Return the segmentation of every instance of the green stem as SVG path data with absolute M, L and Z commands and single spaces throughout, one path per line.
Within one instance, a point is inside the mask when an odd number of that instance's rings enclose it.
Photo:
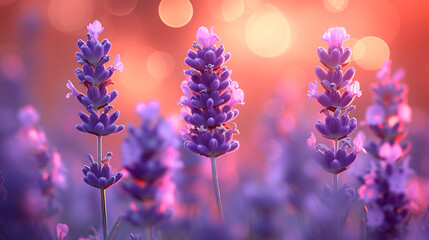
M 108 239 L 107 222 L 106 200 L 105 193 L 105 189 L 100 189 L 100 201 L 102 217 L 103 233 L 103 239 L 106 240 Z M 100 135 L 98 136 L 97 137 L 97 154 L 98 162 L 100 170 L 101 170 L 102 149 L 102 139 Z
M 224 221 L 224 217 L 221 199 L 221 195 L 220 193 L 218 179 L 216 171 L 216 159 L 215 157 L 211 157 L 211 163 L 213 182 L 216 200 L 218 211 L 222 221 Z

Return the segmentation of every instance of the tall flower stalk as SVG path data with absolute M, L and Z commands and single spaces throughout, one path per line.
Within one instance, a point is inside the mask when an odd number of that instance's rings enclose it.
M 374 104 L 367 109 L 366 114 L 366 123 L 378 138 L 378 142 L 371 141 L 366 148 L 369 153 L 374 156 L 375 160 L 372 164 L 371 170 L 361 178 L 363 184 L 359 190 L 359 194 L 365 205 L 366 211 L 366 224 L 369 228 L 370 236 L 377 239 L 402 239 L 406 237 L 406 224 L 410 209 L 411 198 L 406 189 L 409 177 L 413 172 L 408 166 L 409 158 L 404 155 L 411 149 L 409 144 L 399 142 L 408 134 L 405 126 L 411 119 L 411 109 L 407 103 L 407 87 L 399 82 L 404 77 L 404 70 L 399 70 L 391 77 L 391 61 L 386 61 L 383 65 L 382 69 L 377 73 L 378 83 L 372 85 L 371 89 L 374 93 Z
M 214 44 L 220 40 L 217 35 L 213 33 L 213 28 L 209 30 L 204 27 L 199 27 L 196 37 L 200 44 L 196 41 L 192 44 L 196 51 L 189 50 L 186 58 L 185 63 L 192 68 L 185 71 L 186 80 L 182 81 L 181 88 L 184 94 L 178 103 L 184 105 L 182 109 L 182 114 L 187 124 L 186 128 L 183 132 L 183 136 L 185 140 L 184 145 L 186 149 L 196 153 L 210 158 L 215 196 L 219 214 L 222 220 L 224 218 L 216 168 L 216 158 L 233 151 L 239 147 L 239 142 L 236 140 L 232 140 L 232 135 L 239 133 L 234 123 L 232 128 L 227 124 L 238 116 L 239 111 L 233 107 L 237 104 L 244 104 L 244 94 L 242 90 L 238 88 L 238 83 L 230 79 L 231 71 L 226 68 L 223 64 L 230 59 L 230 53 L 223 54 L 224 50 L 223 44 L 217 48 Z
M 90 165 L 83 168 L 84 180 L 87 184 L 100 190 L 100 202 L 102 215 L 103 235 L 104 239 L 107 239 L 107 216 L 105 190 L 120 180 L 122 176 L 122 173 L 111 174 L 110 160 L 113 153 L 108 152 L 104 158 L 102 156 L 102 136 L 118 133 L 125 128 L 122 124 L 118 126 L 114 124 L 119 116 L 119 110 L 109 115 L 109 111 L 113 109 L 113 106 L 109 104 L 119 95 L 116 90 L 108 92 L 107 87 L 113 83 L 111 77 L 116 70 L 123 71 L 123 65 L 118 54 L 112 66 L 105 68 L 105 64 L 111 59 L 108 53 L 111 47 L 111 43 L 106 39 L 98 42 L 98 36 L 104 29 L 99 21 L 96 20 L 88 25 L 87 41 L 78 40 L 77 44 L 80 51 L 75 54 L 82 68 L 77 68 L 75 72 L 80 84 L 84 85 L 87 90 L 86 95 L 78 91 L 69 80 L 66 86 L 72 91 L 65 97 L 76 96 L 77 100 L 85 107 L 89 115 L 79 111 L 79 116 L 83 123 L 75 127 L 79 131 L 95 135 L 97 138 L 97 161 L 89 154 Z M 99 110 L 104 110 L 100 114 Z
M 335 204 L 326 204 L 334 210 L 336 221 L 335 227 L 336 233 L 336 239 L 339 239 L 341 234 L 341 225 L 345 220 L 344 210 L 341 206 L 340 199 L 344 199 L 341 195 L 346 194 L 346 199 L 350 199 L 349 195 L 355 192 L 345 187 L 339 189 L 338 184 L 338 175 L 349 168 L 356 158 L 358 153 L 365 152 L 363 145 L 363 140 L 359 134 L 353 141 L 349 136 L 353 133 L 357 125 L 357 119 L 349 117 L 349 113 L 355 109 L 355 106 L 351 105 L 354 99 L 361 96 L 360 85 L 358 81 L 352 81 L 356 70 L 353 68 L 345 69 L 350 62 L 351 51 L 350 47 L 343 48 L 343 42 L 351 37 L 343 27 L 335 27 L 327 30 L 321 38 L 323 40 L 327 42 L 329 46 L 328 51 L 321 47 L 317 49 L 320 61 L 327 70 L 326 72 L 321 66 L 316 67 L 315 71 L 320 83 L 325 91 L 321 93 L 317 92 L 318 83 L 317 79 L 314 83 L 309 83 L 310 90 L 308 92 L 309 100 L 315 98 L 321 104 L 323 108 L 320 112 L 326 115 L 324 122 L 318 120 L 315 125 L 320 134 L 324 137 L 333 141 L 333 147 L 328 147 L 323 144 L 316 145 L 316 139 L 312 132 L 311 137 L 307 140 L 308 145 L 316 149 L 317 155 L 317 160 L 325 171 L 332 173 L 333 179 L 333 190 L 326 186 L 325 194 L 330 195 Z

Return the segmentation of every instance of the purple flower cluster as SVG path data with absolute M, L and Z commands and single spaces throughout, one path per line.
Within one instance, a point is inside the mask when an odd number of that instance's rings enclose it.
M 151 102 L 147 104 L 140 103 L 136 107 L 136 111 L 142 121 L 140 128 L 137 128 L 132 125 L 128 126 L 129 135 L 124 140 L 122 145 L 123 161 L 124 168 L 127 170 L 131 178 L 123 185 L 123 189 L 139 203 L 137 204 L 131 204 L 130 210 L 126 213 L 126 219 L 132 223 L 139 226 L 151 226 L 161 221 L 169 218 L 172 214 L 171 206 L 174 201 L 174 185 L 170 180 L 173 168 L 176 160 L 178 140 L 171 126 L 159 113 L 159 103 L 155 102 Z
M 75 70 L 75 74 L 80 81 L 79 83 L 84 85 L 87 89 L 87 95 L 80 93 L 69 80 L 66 86 L 72 91 L 65 96 L 68 98 L 74 95 L 78 100 L 88 111 L 88 115 L 79 110 L 79 116 L 83 123 L 76 126 L 76 129 L 83 132 L 97 135 L 101 145 L 101 136 L 104 136 L 120 132 L 124 129 L 124 125 L 114 125 L 119 116 L 119 110 L 109 115 L 109 111 L 114 108 L 110 103 L 118 96 L 118 92 L 115 90 L 109 93 L 106 87 L 114 83 L 110 78 L 115 70 L 123 71 L 123 65 L 118 54 L 112 66 L 105 68 L 104 64 L 110 60 L 108 53 L 111 47 L 111 43 L 106 39 L 100 42 L 98 40 L 98 36 L 104 29 L 99 21 L 96 20 L 88 25 L 87 42 L 79 39 L 77 43 L 80 52 L 75 53 L 79 63 L 82 64 L 82 69 L 79 68 Z M 123 173 L 111 174 L 110 159 L 112 154 L 108 153 L 102 161 L 100 155 L 98 162 L 94 162 L 93 156 L 89 155 L 90 162 L 90 166 L 84 166 L 82 170 L 84 175 L 84 181 L 89 185 L 104 190 L 119 181 Z M 100 115 L 99 113 L 100 108 L 104 110 Z
M 316 128 L 325 138 L 334 140 L 336 144 L 330 148 L 322 144 L 316 145 L 316 140 L 313 133 L 307 143 L 311 146 L 316 148 L 317 152 L 317 160 L 325 170 L 333 174 L 337 174 L 347 169 L 355 160 L 358 153 L 364 151 L 362 138 L 358 135 L 354 142 L 354 147 L 351 143 L 351 138 L 348 137 L 355 129 L 357 125 L 357 120 L 347 115 L 356 108 L 350 105 L 355 97 L 361 97 L 360 83 L 352 80 L 355 72 L 354 68 L 350 68 L 343 73 L 343 69 L 350 63 L 349 59 L 351 55 L 351 47 L 342 48 L 343 42 L 351 37 L 342 26 L 329 29 L 321 38 L 328 43 L 329 47 L 328 51 L 321 47 L 317 50 L 321 63 L 328 69 L 327 72 L 318 66 L 315 70 L 318 78 L 325 91 L 322 94 L 317 92 L 318 81 L 314 83 L 309 83 L 310 90 L 308 92 L 309 100 L 315 97 L 324 108 L 322 111 L 326 116 L 324 123 L 318 120 L 316 123 Z M 352 148 L 352 152 L 347 150 Z
M 2 160 L 2 173 L 0 173 L 0 219 L 6 222 L 0 223 L 0 228 L 4 225 L 10 237 L 6 238 L 2 229 L 0 229 L 0 239 L 52 239 L 49 222 L 61 211 L 62 207 L 58 200 L 59 191 L 65 184 L 65 179 L 63 173 L 61 157 L 49 142 L 44 131 L 39 126 L 39 122 L 40 116 L 33 106 L 28 105 L 21 108 L 18 113 L 18 121 L 21 127 L 11 140 L 11 145 L 6 149 L 8 157 Z
M 88 155 L 90 163 L 90 166 L 84 166 L 82 170 L 85 176 L 84 180 L 87 184 L 96 188 L 102 189 L 106 189 L 119 181 L 123 177 L 121 172 L 114 174 L 111 173 L 111 166 L 109 165 L 112 154 L 110 151 L 101 162 L 100 166 L 98 162 L 94 161 L 94 158 L 89 153 Z
M 316 139 L 313 132 L 307 142 L 308 145 L 316 150 L 316 159 L 324 170 L 333 174 L 333 181 L 332 190 L 326 184 L 324 195 L 321 200 L 328 208 L 332 210 L 332 217 L 328 217 L 329 221 L 322 224 L 327 224 L 328 230 L 324 234 L 331 239 L 340 239 L 342 234 L 343 225 L 348 215 L 348 209 L 356 195 L 354 189 L 345 185 L 339 189 L 338 178 L 338 174 L 348 169 L 360 152 L 366 152 L 363 146 L 363 139 L 360 134 L 352 141 L 351 135 L 357 126 L 357 119 L 349 117 L 349 113 L 355 109 L 355 106 L 351 105 L 354 99 L 362 95 L 359 82 L 352 80 L 354 76 L 355 72 L 354 68 L 348 68 L 343 74 L 343 69 L 350 63 L 351 49 L 350 47 L 343 48 L 343 42 L 351 37 L 343 27 L 335 27 L 327 30 L 321 39 L 327 42 L 329 46 L 328 52 L 320 46 L 317 50 L 320 61 L 327 69 L 327 71 L 318 66 L 315 70 L 317 76 L 324 90 L 321 94 L 317 92 L 318 83 L 317 79 L 314 83 L 309 83 L 310 90 L 308 91 L 309 101 L 314 97 L 324 108 L 320 111 L 326 115 L 324 122 L 318 120 L 315 125 L 320 134 L 324 137 L 334 141 L 333 147 L 328 147 L 323 144 L 316 145 Z
M 123 65 L 118 54 L 112 66 L 105 68 L 105 64 L 111 59 L 108 53 L 111 47 L 111 43 L 106 39 L 100 42 L 98 40 L 98 36 L 104 29 L 99 21 L 95 21 L 88 25 L 87 43 L 82 40 L 78 40 L 77 44 L 80 52 L 75 53 L 79 63 L 82 64 L 82 69 L 78 68 L 75 72 L 80 84 L 83 84 L 87 89 L 87 94 L 82 94 L 75 88 L 70 80 L 66 85 L 71 91 L 66 97 L 76 96 L 78 100 L 88 111 L 89 115 L 79 112 L 79 116 L 83 122 L 75 127 L 80 131 L 93 134 L 99 136 L 103 136 L 117 133 L 124 129 L 123 125 L 118 126 L 114 124 L 120 115 L 118 110 L 109 116 L 108 112 L 114 107 L 109 104 L 118 96 L 118 92 L 115 90 L 109 93 L 106 87 L 114 83 L 110 79 L 115 70 L 123 71 Z M 100 114 L 97 112 L 101 109 L 105 110 Z
M 392 77 L 391 74 L 391 61 L 385 61 L 382 68 L 378 73 L 377 78 L 379 79 L 378 83 L 371 86 L 371 89 L 374 93 L 374 104 L 367 109 L 366 114 L 366 123 L 378 138 L 382 141 L 380 145 L 370 141 L 367 150 L 373 155 L 378 158 L 379 148 L 384 142 L 389 142 L 392 146 L 406 137 L 407 133 L 405 126 L 405 124 L 411 122 L 411 109 L 407 102 L 407 95 L 408 89 L 405 85 L 400 83 L 400 81 L 404 76 L 404 71 L 402 70 L 397 71 Z M 401 146 L 404 154 L 409 150 L 409 145 L 405 144 Z
M 360 188 L 358 192 L 366 207 L 367 213 L 366 217 L 367 221 L 367 226 L 371 229 L 370 234 L 377 239 L 403 239 L 406 235 L 406 224 L 409 213 L 409 208 L 412 201 L 406 189 L 409 177 L 413 172 L 408 166 L 409 158 L 404 156 L 410 148 L 409 144 L 400 145 L 400 141 L 407 135 L 403 125 L 411 120 L 411 110 L 407 103 L 407 88 L 399 82 L 404 75 L 401 69 L 391 77 L 391 61 L 386 61 L 377 76 L 379 80 L 377 84 L 372 86 L 372 90 L 375 94 L 374 100 L 374 104 L 367 109 L 366 116 L 366 123 L 379 139 L 379 143 L 371 142 L 366 149 L 378 160 L 372 163 L 371 170 L 361 178 L 363 184 Z
M 238 88 L 238 83 L 230 79 L 231 71 L 222 65 L 232 56 L 228 53 L 223 55 L 224 49 L 223 45 L 217 48 L 214 44 L 220 40 L 217 35 L 213 33 L 213 27 L 209 31 L 204 27 L 200 27 L 196 36 L 201 45 L 194 41 L 193 47 L 197 49 L 197 53 L 189 49 L 185 63 L 195 69 L 189 69 L 185 71 L 186 80 L 182 81 L 181 88 L 184 94 L 178 103 L 184 105 L 182 111 L 185 121 L 190 125 L 184 135 L 186 141 L 184 145 L 188 150 L 207 157 L 218 157 L 232 151 L 236 150 L 239 146 L 239 142 L 232 139 L 233 134 L 238 133 L 235 123 L 231 129 L 227 124 L 238 116 L 239 111 L 233 107 L 237 104 L 243 104 L 244 94 L 242 90 Z
M 22 126 L 20 132 L 22 143 L 28 146 L 31 157 L 29 162 L 27 162 L 29 167 L 36 169 L 37 180 L 37 184 L 28 190 L 28 194 L 39 199 L 40 203 L 45 203 L 38 206 L 41 211 L 43 208 L 43 216 L 51 216 L 60 211 L 61 207 L 57 201 L 56 193 L 55 192 L 57 188 L 65 184 L 65 180 L 61 170 L 61 157 L 59 153 L 50 146 L 46 137 L 45 132 L 37 127 L 37 123 L 39 120 L 39 114 L 30 104 L 20 109 L 18 116 Z M 34 206 L 26 206 L 30 208 Z

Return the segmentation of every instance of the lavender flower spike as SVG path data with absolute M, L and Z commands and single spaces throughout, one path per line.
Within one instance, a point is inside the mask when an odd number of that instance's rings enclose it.
M 197 38 L 203 46 L 203 48 L 195 42 L 194 45 L 197 49 L 197 53 L 190 50 L 185 61 L 189 66 L 196 70 L 185 70 L 186 79 L 181 86 L 184 95 L 178 103 L 184 105 L 182 110 L 184 119 L 189 125 L 184 136 L 186 140 L 184 147 L 191 151 L 207 157 L 218 157 L 232 151 L 236 150 L 239 146 L 238 141 L 232 140 L 232 136 L 238 132 L 235 126 L 231 128 L 226 124 L 238 116 L 238 110 L 233 108 L 237 104 L 244 104 L 244 95 L 242 90 L 238 88 L 238 83 L 230 79 L 231 71 L 222 66 L 230 57 L 229 53 L 222 55 L 224 51 L 223 45 L 217 48 L 214 44 L 220 39 L 213 32 L 212 28 L 209 33 L 205 27 L 200 27 L 197 33 Z
M 114 84 L 111 78 L 116 70 L 122 72 L 124 68 L 118 53 L 113 65 L 107 67 L 103 66 L 111 59 L 108 53 L 111 47 L 111 43 L 105 38 L 100 43 L 98 38 L 100 34 L 104 29 L 99 21 L 97 20 L 87 26 L 87 41 L 78 40 L 77 45 L 80 51 L 76 53 L 77 62 L 83 66 L 75 70 L 76 76 L 80 84 L 84 85 L 87 89 L 86 94 L 79 92 L 69 80 L 66 86 L 72 91 L 66 95 L 67 99 L 74 95 L 80 103 L 85 107 L 89 115 L 79 111 L 79 116 L 83 123 L 76 125 L 76 129 L 82 132 L 97 135 L 97 163 L 90 154 L 91 166 L 85 166 L 82 170 L 85 176 L 84 180 L 87 184 L 100 189 L 100 202 L 102 215 L 103 231 L 103 239 L 107 240 L 107 220 L 105 190 L 120 180 L 123 173 L 111 174 L 109 164 L 111 153 L 108 153 L 102 161 L 102 146 L 101 137 L 113 134 L 118 133 L 124 129 L 124 125 L 114 125 L 119 116 L 119 111 L 116 111 L 109 115 L 109 111 L 113 108 L 112 103 L 118 95 L 117 91 L 108 91 L 107 87 Z M 98 111 L 104 109 L 102 113 Z
M 348 169 L 355 160 L 359 152 L 366 152 L 363 148 L 363 138 L 360 134 L 353 140 L 349 137 L 357 127 L 357 120 L 348 116 L 356 107 L 351 105 L 354 99 L 362 95 L 359 82 L 352 80 L 354 76 L 355 72 L 354 68 L 349 68 L 343 73 L 344 68 L 350 63 L 349 59 L 351 55 L 351 51 L 350 47 L 343 48 L 342 46 L 344 41 L 350 38 L 350 36 L 343 27 L 334 27 L 327 30 L 323 35 L 321 39 L 327 42 L 329 47 L 328 51 L 321 47 L 317 49 L 320 61 L 327 69 L 327 71 L 320 66 L 316 67 L 315 72 L 322 87 L 325 91 L 318 94 L 317 89 L 319 84 L 317 80 L 313 83 L 309 83 L 309 89 L 307 94 L 310 102 L 314 97 L 320 103 L 323 108 L 320 112 L 326 115 L 324 122 L 317 120 L 315 126 L 322 136 L 335 142 L 332 147 L 321 144 L 316 145 L 316 138 L 312 133 L 306 144 L 316 150 L 316 159 L 323 169 L 333 174 L 333 193 L 325 194 L 329 199 L 323 200 L 334 212 L 336 223 L 332 227 L 337 239 L 341 239 L 341 230 L 340 221 L 345 221 L 346 217 L 347 208 L 351 204 L 340 204 L 340 195 L 338 187 L 338 174 Z M 353 193 L 349 195 L 354 197 L 354 190 L 346 186 L 347 192 Z M 336 205 L 336 209 L 331 207 Z
M 174 201 L 174 194 L 175 186 L 171 180 L 171 176 L 172 172 L 177 165 L 176 161 L 178 140 L 169 122 L 164 119 L 159 113 L 160 106 L 158 102 L 153 101 L 147 104 L 139 103 L 136 107 L 136 111 L 142 122 L 140 127 L 136 127 L 131 125 L 128 128 L 129 133 L 122 144 L 123 166 L 128 172 L 130 176 L 121 187 L 137 202 L 131 204 L 129 209 L 126 214 L 125 219 L 134 225 L 145 227 L 149 227 L 168 219 L 172 216 L 172 210 L 171 206 Z
M 244 92 L 238 88 L 238 83 L 230 79 L 231 71 L 226 68 L 223 64 L 230 59 L 230 53 L 223 54 L 224 50 L 223 45 L 216 47 L 215 43 L 220 40 L 211 27 L 210 32 L 204 27 L 200 27 L 197 32 L 196 38 L 202 44 L 202 48 L 196 41 L 193 45 L 197 52 L 189 50 L 186 58 L 185 63 L 192 68 L 185 71 L 186 80 L 182 82 L 181 88 L 184 94 L 178 103 L 184 105 L 182 109 L 183 118 L 187 123 L 186 129 L 183 135 L 185 141 L 184 147 L 189 150 L 196 153 L 211 158 L 213 180 L 219 214 L 223 220 L 223 213 L 216 171 L 215 158 L 238 149 L 239 145 L 238 141 L 232 140 L 232 136 L 238 133 L 235 123 L 232 128 L 227 124 L 238 116 L 239 111 L 233 107 L 238 104 L 244 104 Z
M 413 204 L 413 192 L 407 191 L 408 179 L 414 173 L 408 166 L 410 158 L 405 155 L 410 149 L 410 144 L 401 144 L 400 142 L 406 135 L 406 131 L 405 124 L 411 121 L 411 109 L 407 103 L 407 87 L 399 82 L 404 75 L 403 69 L 391 76 L 391 61 L 386 61 L 377 75 L 378 80 L 377 84 L 373 84 L 371 89 L 374 93 L 374 104 L 367 109 L 366 116 L 366 123 L 379 139 L 378 143 L 374 142 L 370 142 L 366 148 L 374 157 L 374 162 L 372 162 L 372 168 L 360 179 L 363 185 L 360 187 L 358 192 L 365 205 L 367 210 L 366 217 L 369 230 L 370 236 L 377 239 L 406 239 L 408 230 L 407 227 L 409 213 Z

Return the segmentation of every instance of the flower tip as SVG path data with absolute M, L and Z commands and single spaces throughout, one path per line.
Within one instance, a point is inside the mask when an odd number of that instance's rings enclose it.
M 117 55 L 113 64 L 112 67 L 115 70 L 117 70 L 121 72 L 124 70 L 123 64 L 120 59 L 120 54 L 117 54 Z
M 316 139 L 314 134 L 311 132 L 311 134 L 309 138 L 307 140 L 307 145 L 312 148 L 315 148 L 316 143 Z
M 89 24 L 87 27 L 88 32 L 89 32 L 93 39 L 93 40 L 98 41 L 98 36 L 104 29 L 101 24 L 98 20 L 93 21 L 95 22 Z
M 198 29 L 196 37 L 199 42 L 203 45 L 203 48 L 211 47 L 212 46 L 218 41 L 220 41 L 220 40 L 216 34 L 214 34 L 213 29 L 213 27 L 210 28 L 210 33 L 207 28 L 203 26 L 202 26 Z
M 344 41 L 349 39 L 350 37 L 350 35 L 346 33 L 346 29 L 343 27 L 332 27 L 334 28 L 329 28 L 321 37 L 322 40 L 326 41 L 331 49 L 334 48 L 341 48 Z

